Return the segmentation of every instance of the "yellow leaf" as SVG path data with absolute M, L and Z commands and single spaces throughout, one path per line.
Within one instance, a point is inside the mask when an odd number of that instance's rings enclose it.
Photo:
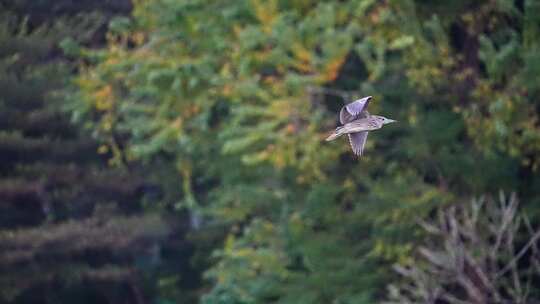
M 104 111 L 108 110 L 112 108 L 113 100 L 113 93 L 112 88 L 110 85 L 106 85 L 101 89 L 94 93 L 95 102 L 95 106 L 97 110 Z
M 145 33 L 141 32 L 136 32 L 132 34 L 131 38 L 133 42 L 137 45 L 142 45 L 144 43 L 145 39 Z
M 340 57 L 333 59 L 326 65 L 324 75 L 323 74 L 324 81 L 333 81 L 337 78 L 339 71 L 345 60 L 345 56 L 340 56 Z
M 294 61 L 293 66 L 300 71 L 305 73 L 309 73 L 313 71 L 313 69 L 310 65 L 303 62 L 295 62 Z
M 100 147 L 99 145 L 98 152 L 100 154 L 104 154 L 108 152 L 109 150 L 108 146 L 106 145 L 101 145 Z
M 252 0 L 251 3 L 255 10 L 255 14 L 257 18 L 261 24 L 264 32 L 269 33 L 271 30 L 272 25 L 274 21 L 277 16 L 277 0 Z
M 291 49 L 295 57 L 305 63 L 309 63 L 312 59 L 312 55 L 310 51 L 301 44 L 299 43 L 294 43 Z

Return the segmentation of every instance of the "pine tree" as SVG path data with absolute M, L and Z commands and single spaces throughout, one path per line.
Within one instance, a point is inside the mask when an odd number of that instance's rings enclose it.
M 74 125 L 63 107 L 63 98 L 59 91 L 65 87 L 74 67 L 62 54 L 59 44 L 62 39 L 72 36 L 81 41 L 92 36 L 103 21 L 95 15 L 54 18 L 46 15 L 44 20 L 25 18 L 5 9 L 0 22 L 0 273 L 0 301 L 7 303 L 114 303 L 121 301 L 139 304 L 148 293 L 143 293 L 143 278 L 141 270 L 153 266 L 158 262 L 161 243 L 170 228 L 157 213 L 143 213 L 150 183 L 139 171 L 111 167 L 106 163 L 109 157 L 97 141 Z

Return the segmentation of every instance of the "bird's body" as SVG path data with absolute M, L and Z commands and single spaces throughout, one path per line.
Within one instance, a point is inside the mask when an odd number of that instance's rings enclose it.
M 343 125 L 337 128 L 326 140 L 329 141 L 333 140 L 347 133 L 353 152 L 357 155 L 362 155 L 367 136 L 369 131 L 373 131 L 382 128 L 383 125 L 394 122 L 396 121 L 377 115 L 370 115 L 366 109 L 372 96 L 368 96 L 346 105 L 341 109 L 340 116 L 340 121 Z

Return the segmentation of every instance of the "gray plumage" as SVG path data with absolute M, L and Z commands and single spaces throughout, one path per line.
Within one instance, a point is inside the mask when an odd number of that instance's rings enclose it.
M 359 156 L 363 155 L 364 146 L 368 136 L 368 132 L 382 128 L 383 125 L 397 121 L 378 115 L 370 115 L 367 108 L 372 97 L 368 96 L 355 101 L 343 106 L 340 112 L 340 121 L 342 125 L 335 130 L 326 140 L 327 141 L 333 140 L 345 134 L 348 135 L 350 144 L 354 154 Z

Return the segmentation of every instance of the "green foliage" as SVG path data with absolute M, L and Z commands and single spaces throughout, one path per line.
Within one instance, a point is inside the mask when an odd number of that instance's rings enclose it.
M 132 21 L 116 20 L 106 49 L 82 50 L 82 72 L 75 82 L 79 90 L 72 94 L 74 118 L 87 124 L 113 152 L 116 164 L 138 159 L 169 164 L 182 179 L 182 197 L 178 205 L 205 215 L 205 230 L 215 226 L 227 228 L 223 246 L 217 246 L 213 256 L 215 263 L 206 274 L 213 287 L 203 298 L 203 303 L 371 303 L 382 298 L 383 285 L 395 278 L 388 265 L 410 261 L 415 242 L 415 219 L 429 216 L 435 206 L 443 206 L 461 198 L 502 189 L 516 189 L 534 216 L 538 216 L 538 171 L 540 163 L 540 133 L 538 129 L 538 82 L 537 45 L 540 41 L 535 1 L 526 1 L 522 8 L 510 1 L 453 1 L 451 6 L 442 6 L 439 2 L 350 0 L 346 1 L 136 1 Z M 346 101 L 334 94 L 349 98 L 374 95 L 370 110 L 397 119 L 400 123 L 370 134 L 365 158 L 353 159 L 345 142 L 327 143 L 322 140 L 335 125 L 338 110 Z

